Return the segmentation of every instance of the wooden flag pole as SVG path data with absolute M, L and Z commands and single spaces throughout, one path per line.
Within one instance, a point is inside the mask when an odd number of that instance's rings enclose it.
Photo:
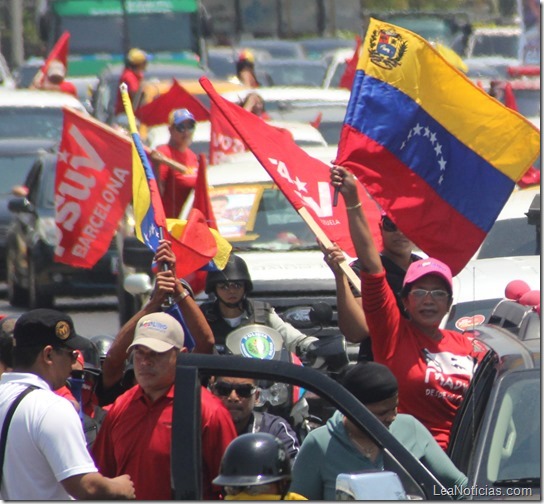
M 297 210 L 299 214 L 308 225 L 312 231 L 323 245 L 328 248 L 332 246 L 333 244 L 305 207 L 303 207 Z M 356 289 L 360 292 L 361 290 L 361 282 L 359 278 L 345 259 L 339 265 L 343 272 Z

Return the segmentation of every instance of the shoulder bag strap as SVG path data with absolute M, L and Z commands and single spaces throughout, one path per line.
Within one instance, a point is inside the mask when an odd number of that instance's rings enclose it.
M 19 404 L 26 395 L 37 388 L 36 386 L 30 385 L 18 395 L 14 401 L 11 405 L 6 415 L 2 428 L 0 439 L 0 486 L 1 486 L 3 474 L 3 465 L 4 461 L 7 438 L 8 429 L 15 411 Z

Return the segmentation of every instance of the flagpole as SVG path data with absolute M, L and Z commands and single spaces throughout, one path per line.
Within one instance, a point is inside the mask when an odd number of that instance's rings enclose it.
M 135 137 L 139 138 L 139 133 L 136 126 L 136 122 L 132 107 L 131 99 L 128 93 L 128 86 L 123 81 L 119 87 L 123 105 L 128 122 L 129 132 L 132 137 L 132 142 L 139 156 L 143 166 L 148 167 L 150 170 L 149 162 L 144 152 L 138 148 L 138 145 L 134 138 Z M 164 233 L 162 226 L 158 226 L 159 239 L 163 239 Z M 173 298 L 170 294 L 167 298 L 167 306 L 171 306 L 173 303 Z M 169 265 L 164 261 L 162 265 L 162 270 L 166 272 L 169 268 Z
M 334 245 L 328 237 L 305 207 L 301 207 L 298 211 L 299 214 L 319 240 L 327 249 Z M 361 290 L 361 283 L 360 279 L 356 274 L 347 261 L 344 260 L 338 264 L 344 273 L 353 285 L 353 286 L 357 288 L 360 293 Z

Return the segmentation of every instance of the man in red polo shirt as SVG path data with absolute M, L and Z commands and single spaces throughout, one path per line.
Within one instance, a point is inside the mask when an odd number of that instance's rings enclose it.
M 183 327 L 170 315 L 163 312 L 155 312 L 142 316 L 136 326 L 133 343 L 128 348 L 133 351 L 135 374 L 138 384 L 117 398 L 107 415 L 93 446 L 92 452 L 97 465 L 105 476 L 128 473 L 133 481 L 137 498 L 141 500 L 168 500 L 172 499 L 171 486 L 171 444 L 174 385 L 177 355 L 185 351 Z M 219 498 L 220 487 L 213 486 L 212 481 L 218 474 L 222 455 L 228 445 L 237 435 L 231 416 L 221 402 L 203 387 L 201 392 L 202 404 L 202 444 L 203 498 L 207 500 Z
M 197 156 L 189 147 L 192 141 L 196 123 L 194 116 L 187 108 L 173 110 L 169 115 L 169 126 L 170 138 L 168 144 L 159 145 L 150 155 L 155 164 L 155 170 L 166 216 L 168 218 L 178 218 L 181 210 L 191 190 L 195 187 L 197 174 L 198 160 Z M 184 174 L 160 162 L 163 155 L 186 167 Z

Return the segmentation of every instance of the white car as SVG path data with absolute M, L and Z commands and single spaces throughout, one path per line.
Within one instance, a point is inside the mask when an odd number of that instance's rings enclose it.
M 318 146 L 328 146 L 320 131 L 308 123 L 276 121 L 271 121 L 267 124 L 281 128 L 287 129 L 293 136 L 294 141 L 301 147 Z M 196 125 L 190 149 L 197 154 L 202 153 L 208 155 L 211 135 L 211 126 L 209 121 L 199 121 Z M 149 129 L 147 135 L 147 142 L 151 148 L 155 148 L 160 145 L 168 143 L 170 135 L 168 125 L 159 125 Z
M 82 103 L 75 97 L 66 93 L 51 91 L 19 89 L 0 89 L 0 134 L 0 138 L 46 138 L 60 141 L 63 124 L 63 107 L 70 107 L 83 113 L 88 114 Z

